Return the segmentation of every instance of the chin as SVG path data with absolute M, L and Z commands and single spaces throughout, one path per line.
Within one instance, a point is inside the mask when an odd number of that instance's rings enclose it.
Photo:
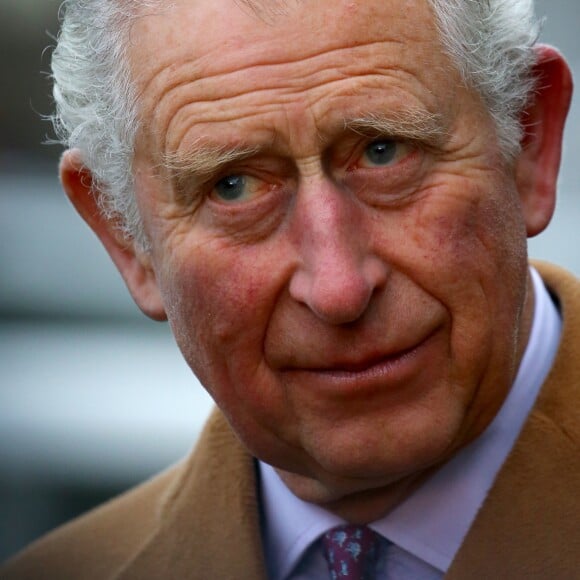
M 464 413 L 454 406 L 441 408 L 433 405 L 426 414 L 424 408 L 407 409 L 407 412 L 387 413 L 381 418 L 380 413 L 332 426 L 304 446 L 306 453 L 313 459 L 321 474 L 327 474 L 334 478 L 354 480 L 376 480 L 382 484 L 391 483 L 443 463 L 459 447 L 464 419 Z

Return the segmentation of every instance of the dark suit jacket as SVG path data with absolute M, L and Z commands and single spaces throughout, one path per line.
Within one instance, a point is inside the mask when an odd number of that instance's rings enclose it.
M 261 547 L 254 461 L 239 442 L 220 413 L 216 411 L 212 416 L 193 454 L 183 463 L 109 503 L 56 531 L 34 544 L 0 571 L 0 578 L 8 580 L 41 578 L 86 580 L 99 579 L 259 580 L 265 578 L 264 560 Z M 535 406 L 465 540 L 446 577 L 450 580 L 571 580 L 580 577 L 580 281 L 553 266 L 541 265 L 539 269 L 547 285 L 560 302 L 564 322 L 563 335 L 557 358 Z

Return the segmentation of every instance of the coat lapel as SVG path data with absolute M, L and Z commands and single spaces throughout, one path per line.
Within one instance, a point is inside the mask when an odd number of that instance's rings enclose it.
M 214 412 L 207 425 L 197 447 L 174 486 L 168 492 L 161 505 L 157 526 L 144 546 L 129 563 L 119 577 L 123 580 L 153 578 L 204 580 L 210 579 L 255 580 L 265 579 L 265 568 L 259 529 L 259 512 L 256 489 L 256 479 L 254 461 L 241 445 L 220 413 Z

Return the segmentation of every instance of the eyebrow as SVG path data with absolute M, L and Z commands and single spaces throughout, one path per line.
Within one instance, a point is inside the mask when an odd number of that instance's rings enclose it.
M 394 139 L 403 139 L 411 141 L 421 142 L 434 147 L 441 146 L 450 132 L 444 127 L 441 115 L 428 112 L 421 109 L 409 109 L 402 111 L 391 111 L 387 114 L 370 113 L 363 116 L 345 120 L 345 129 L 367 136 L 372 135 L 390 137 Z
M 165 154 L 161 165 L 168 173 L 176 191 L 180 194 L 191 193 L 192 186 L 203 182 L 214 174 L 220 168 L 233 163 L 256 155 L 261 148 L 257 146 L 231 145 L 210 145 L 200 139 L 187 148 L 187 153 L 178 152 Z
M 255 146 L 228 144 L 212 144 L 201 138 L 187 147 L 187 151 L 170 153 L 164 155 L 161 167 L 169 173 L 171 181 L 177 193 L 190 196 L 195 187 L 211 177 L 223 167 L 250 158 L 263 150 L 263 146 Z M 402 111 L 390 111 L 386 114 L 371 113 L 343 120 L 343 131 L 371 137 L 387 137 L 418 142 L 435 147 L 440 146 L 448 134 L 442 123 L 441 116 L 418 109 L 409 109 Z

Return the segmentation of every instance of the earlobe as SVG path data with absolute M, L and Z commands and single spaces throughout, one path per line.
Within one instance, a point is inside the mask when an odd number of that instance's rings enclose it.
M 69 150 L 63 155 L 60 165 L 60 177 L 65 192 L 77 211 L 101 241 L 123 278 L 135 302 L 144 313 L 152 319 L 161 321 L 167 318 L 153 268 L 148 254 L 135 248 L 133 243 L 125 239 L 114 220 L 107 219 L 99 207 L 98 197 L 100 193 L 93 186 L 92 173 L 84 166 L 79 151 Z
M 524 131 L 522 150 L 516 163 L 516 179 L 529 238 L 544 231 L 550 221 L 555 207 L 557 179 L 560 165 L 564 127 L 571 100 L 573 86 L 571 74 L 566 61 L 556 49 L 546 45 L 536 46 L 537 63 L 534 68 L 537 85 L 533 99 L 525 111 L 522 120 Z

